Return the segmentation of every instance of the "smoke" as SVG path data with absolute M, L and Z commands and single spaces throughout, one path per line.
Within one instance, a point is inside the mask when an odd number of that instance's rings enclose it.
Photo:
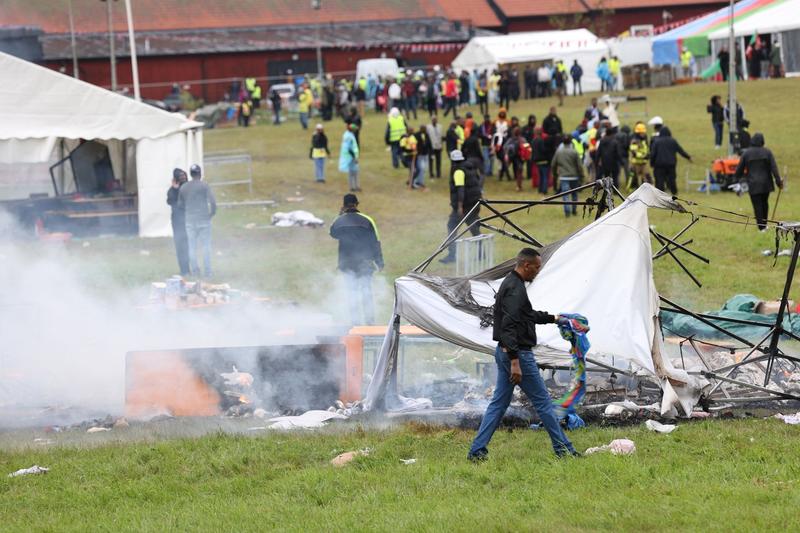
M 203 310 L 168 310 L 158 306 L 145 306 L 148 286 L 141 290 L 121 289 L 99 293 L 91 279 L 99 269 L 87 260 L 80 260 L 63 247 L 20 241 L 2 241 L 0 245 L 0 426 L 20 425 L 25 413 L 49 407 L 81 409 L 90 412 L 117 415 L 124 413 L 126 384 L 126 354 L 133 351 L 176 350 L 217 347 L 246 347 L 293 344 L 316 344 L 321 333 L 335 338 L 347 331 L 349 322 L 348 294 L 336 274 L 309 276 L 319 301 L 297 306 L 229 305 Z M 224 364 L 252 368 L 257 365 L 256 350 L 241 350 L 224 360 Z M 290 389 L 298 396 L 314 388 L 304 386 L 305 372 L 282 373 L 282 380 L 298 380 Z M 376 282 L 376 305 L 390 294 L 384 283 Z M 0 235 L 8 234 L 11 226 L 8 216 L 0 211 Z M 262 384 L 260 396 L 270 397 L 267 385 Z M 231 366 L 215 369 L 219 372 L 231 372 Z M 301 404 L 309 399 L 297 398 Z

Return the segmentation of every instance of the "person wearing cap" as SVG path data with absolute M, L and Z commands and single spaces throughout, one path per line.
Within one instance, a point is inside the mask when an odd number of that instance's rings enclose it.
M 354 133 L 359 128 L 352 122 L 345 131 L 342 138 L 339 161 L 339 171 L 348 174 L 348 183 L 351 192 L 361 191 L 359 181 L 359 146 Z
M 204 265 L 204 277 L 212 277 L 211 260 L 211 220 L 216 212 L 216 201 L 213 193 L 208 184 L 201 180 L 202 174 L 201 167 L 194 163 L 190 168 L 190 173 L 192 180 L 180 187 L 178 198 L 178 206 L 185 210 L 185 224 L 188 241 L 188 250 L 191 275 L 200 276 L 200 270 L 196 254 L 202 249 Z
M 654 132 L 650 140 L 649 151 L 652 152 L 654 143 L 660 134 L 661 129 L 664 127 L 664 123 L 662 117 L 658 116 L 655 116 L 648 121 L 647 124 L 653 127 Z
M 359 203 L 356 194 L 344 194 L 342 211 L 330 227 L 330 235 L 338 241 L 338 270 L 343 274 L 348 293 L 351 319 L 351 325 L 374 325 L 374 307 L 372 293 L 372 277 L 375 271 L 383 269 L 384 265 L 379 234 L 374 220 L 358 210 Z
M 451 211 L 447 223 L 448 236 L 457 228 L 462 220 L 467 215 L 466 223 L 470 225 L 470 233 L 476 237 L 481 231 L 477 224 L 479 209 L 476 205 L 481 200 L 481 179 L 478 171 L 471 162 L 467 161 L 460 150 L 453 150 L 449 155 L 452 162 L 449 184 L 450 188 L 450 201 Z M 455 243 L 453 241 L 448 248 L 448 255 L 441 259 L 440 263 L 453 263 L 456 257 Z
M 630 142 L 629 147 L 629 157 L 631 165 L 631 171 L 630 180 L 628 184 L 628 190 L 635 188 L 644 183 L 648 183 L 652 184 L 652 179 L 648 171 L 649 151 L 649 145 L 646 125 L 640 121 L 635 124 L 633 137 Z
M 317 124 L 311 140 L 311 147 L 309 153 L 309 158 L 313 160 L 315 168 L 315 181 L 321 183 L 325 183 L 325 164 L 330 154 L 327 137 L 324 132 L 323 124 Z
M 771 150 L 765 147 L 765 140 L 762 133 L 755 133 L 752 137 L 751 146 L 744 150 L 737 166 L 735 176 L 739 182 L 747 182 L 748 190 L 759 230 L 765 232 L 769 211 L 768 198 L 775 185 L 780 189 L 784 187 L 784 182 L 779 173 L 775 158 Z
M 180 188 L 187 182 L 187 174 L 180 168 L 173 169 L 173 177 L 171 186 L 167 192 L 167 203 L 171 208 L 171 221 L 175 250 L 181 276 L 188 276 L 190 272 L 189 261 L 188 242 L 185 221 L 185 209 L 178 205 L 178 200 Z

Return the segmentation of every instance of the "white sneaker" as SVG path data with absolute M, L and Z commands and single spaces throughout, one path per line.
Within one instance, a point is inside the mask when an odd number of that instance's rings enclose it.
M 722 147 L 719 145 L 715 145 L 715 149 L 719 149 Z

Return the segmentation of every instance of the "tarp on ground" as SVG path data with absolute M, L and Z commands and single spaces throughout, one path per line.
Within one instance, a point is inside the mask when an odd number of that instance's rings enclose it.
M 652 274 L 652 255 L 647 208 L 682 209 L 668 196 L 645 183 L 619 206 L 584 228 L 542 250 L 543 268 L 527 289 L 533 308 L 554 313 L 579 313 L 587 318 L 591 327 L 588 359 L 625 370 L 638 371 L 661 379 L 666 388 L 667 376 L 674 384 L 683 383 L 683 390 L 677 393 L 684 412 L 689 412 L 699 393 L 700 383 L 684 372 L 673 368 L 663 354 L 663 339 L 656 325 L 659 311 L 659 300 Z M 492 330 L 481 317 L 494 303 L 494 295 L 512 266 L 508 263 L 471 278 L 438 278 L 411 273 L 396 280 L 395 315 L 435 336 L 465 348 L 489 354 L 493 354 L 497 343 L 492 339 Z M 366 397 L 366 405 L 372 406 L 384 396 L 397 355 L 397 318 L 389 328 Z M 555 324 L 537 326 L 538 344 L 534 350 L 540 363 L 569 365 L 571 361 L 569 342 L 562 338 Z M 675 405 L 663 406 L 667 411 Z
M 717 35 L 721 32 L 727 32 L 730 18 L 730 8 L 725 7 L 663 34 L 653 39 L 653 63 L 657 65 L 680 65 L 680 52 L 684 46 L 696 57 L 704 57 L 710 54 L 709 41 L 712 35 Z M 797 0 L 743 0 L 734 4 L 734 28 L 742 24 L 752 17 L 757 16 L 767 18 L 772 18 L 774 13 L 780 13 L 784 10 L 774 11 L 786 3 L 793 3 Z M 790 15 L 790 19 L 795 20 L 800 16 L 795 7 L 794 15 Z M 763 34 L 770 31 L 758 29 Z
M 472 38 L 452 62 L 452 68 L 457 71 L 464 70 L 470 71 L 475 70 L 482 71 L 486 69 L 490 71 L 501 65 L 509 65 L 541 61 L 563 60 L 568 67 L 576 60 L 582 66 L 584 73 L 582 84 L 584 91 L 595 91 L 600 89 L 600 81 L 595 72 L 595 68 L 602 57 L 609 57 L 609 48 L 605 41 L 586 29 L 573 30 L 512 33 L 505 35 Z
M 135 149 L 135 178 L 137 185 L 140 236 L 171 236 L 169 212 L 165 197 L 174 166 L 188 168 L 191 164 L 202 162 L 202 124 L 175 113 L 170 113 L 7 54 L 0 53 L 0 163 L 10 166 L 52 162 L 60 141 L 98 140 L 108 145 L 112 155 L 120 143 L 128 141 Z M 116 172 L 124 163 L 113 163 Z

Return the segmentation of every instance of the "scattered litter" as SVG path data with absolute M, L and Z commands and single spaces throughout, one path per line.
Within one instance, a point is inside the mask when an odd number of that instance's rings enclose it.
M 572 413 L 568 413 L 566 419 L 566 430 L 572 430 L 586 427 L 586 423 L 581 417 L 576 414 Z M 544 426 L 540 423 L 534 423 L 529 426 L 529 429 L 536 430 L 544 429 Z
M 641 407 L 629 400 L 625 400 L 621 402 L 614 402 L 609 404 L 606 408 L 604 412 L 604 416 L 618 416 L 626 411 L 632 411 L 637 412 Z
M 408 398 L 398 394 L 396 398 L 396 403 L 390 406 L 387 406 L 387 410 L 393 412 L 406 412 L 419 411 L 433 408 L 433 403 L 431 399 L 425 398 Z
M 773 253 L 773 251 L 769 249 L 766 249 L 761 252 L 761 255 L 767 257 L 772 255 Z
M 411 459 L 400 459 L 401 463 L 405 465 L 409 465 L 414 464 L 418 461 L 414 458 L 409 458 Z
M 636 450 L 635 443 L 628 439 L 615 439 L 608 444 L 603 446 L 590 448 L 585 451 L 585 455 L 590 455 L 599 452 L 609 451 L 614 455 L 628 455 L 633 454 Z
M 41 467 L 37 465 L 25 469 L 21 469 L 9 474 L 8 477 L 15 477 L 27 475 L 31 475 L 44 474 L 48 472 L 49 468 L 45 467 Z
M 325 222 L 308 211 L 297 210 L 286 213 L 282 212 L 277 212 L 272 215 L 272 225 L 279 227 L 294 227 L 298 226 L 309 227 L 321 227 Z
M 335 467 L 340 467 L 344 466 L 353 461 L 356 457 L 363 456 L 368 456 L 371 451 L 369 448 L 362 449 L 362 450 L 346 452 L 338 455 L 329 462 Z
M 697 418 L 701 419 L 710 417 L 711 415 L 710 413 L 703 411 L 693 411 L 691 414 L 691 418 Z
M 286 200 L 288 202 L 297 203 L 302 202 L 304 201 L 304 197 L 300 196 L 294 196 L 292 197 L 287 197 Z
M 650 419 L 645 422 L 647 429 L 661 433 L 668 434 L 675 430 L 677 427 L 676 425 L 662 424 L 654 420 Z
M 783 249 L 777 253 L 777 256 L 781 257 L 782 256 L 791 256 L 792 252 L 792 250 L 790 249 Z
M 114 423 L 113 427 L 116 428 L 128 428 L 130 425 L 125 417 L 121 417 Z
M 327 421 L 333 419 L 347 419 L 347 416 L 333 412 L 318 410 L 312 410 L 297 416 L 285 416 L 272 418 L 267 421 L 270 422 L 269 429 L 278 429 L 282 430 L 299 429 L 312 429 L 324 427 Z
M 775 418 L 782 420 L 787 424 L 792 425 L 800 425 L 800 412 L 797 413 L 788 415 L 778 414 L 774 415 Z
M 139 252 L 141 256 L 150 256 L 151 254 L 152 253 L 148 250 L 141 249 Z
M 111 429 L 103 427 L 92 427 L 87 430 L 87 433 L 94 433 L 107 432 L 111 431 Z

